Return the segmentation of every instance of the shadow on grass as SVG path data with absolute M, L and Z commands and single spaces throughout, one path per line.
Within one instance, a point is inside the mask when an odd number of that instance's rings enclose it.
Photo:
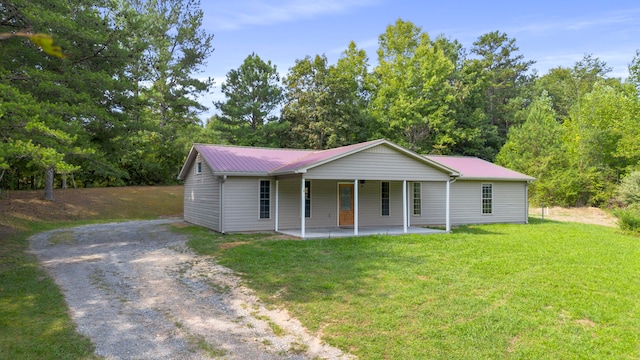
M 563 222 L 554 220 L 546 219 L 542 219 L 538 217 L 531 217 L 531 216 L 527 219 L 529 219 L 529 225 L 533 225 L 552 224 L 560 224 Z
M 500 232 L 487 229 L 485 225 L 484 228 L 480 228 L 472 225 L 465 225 L 453 229 L 453 234 L 459 234 L 482 235 L 505 235 L 505 233 Z

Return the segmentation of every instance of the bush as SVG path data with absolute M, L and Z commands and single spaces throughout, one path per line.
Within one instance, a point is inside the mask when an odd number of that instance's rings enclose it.
M 636 204 L 635 206 L 631 206 L 625 209 L 620 209 L 613 212 L 618 219 L 618 224 L 621 230 L 632 233 L 640 234 L 640 204 Z
M 633 171 L 623 179 L 618 188 L 617 191 L 619 199 L 625 204 L 629 205 L 636 204 L 640 204 L 640 171 Z

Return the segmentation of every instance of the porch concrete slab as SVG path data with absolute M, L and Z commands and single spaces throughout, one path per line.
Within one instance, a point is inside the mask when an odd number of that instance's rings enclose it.
M 354 237 L 354 232 L 353 228 L 310 228 L 305 230 L 305 235 L 304 239 L 325 238 Z M 359 227 L 357 236 L 384 235 L 402 235 L 404 234 L 402 226 L 380 226 L 368 227 Z M 444 230 L 432 229 L 427 228 L 410 226 L 407 230 L 407 234 L 439 234 L 448 233 Z M 292 229 L 288 230 L 280 230 L 277 232 L 287 235 L 302 238 L 300 229 Z

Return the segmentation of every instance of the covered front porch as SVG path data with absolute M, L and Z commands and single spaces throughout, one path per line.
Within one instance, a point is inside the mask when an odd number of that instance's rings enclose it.
M 427 182 L 404 180 L 393 180 L 355 179 L 344 180 L 308 178 L 304 176 L 277 179 L 275 183 L 274 230 L 280 233 L 304 239 L 361 236 L 381 234 L 389 235 L 446 233 L 450 231 L 449 201 L 450 179 Z M 426 226 L 435 224 L 443 225 L 444 230 L 431 229 Z
M 308 239 L 327 238 L 337 238 L 359 236 L 384 235 L 422 234 L 437 234 L 446 233 L 448 231 L 414 226 L 408 226 L 405 232 L 404 226 L 365 226 L 359 228 L 357 235 L 354 235 L 354 229 L 352 228 L 329 227 L 323 228 L 307 228 L 303 237 L 301 229 L 282 230 L 278 231 L 279 233 L 300 238 Z

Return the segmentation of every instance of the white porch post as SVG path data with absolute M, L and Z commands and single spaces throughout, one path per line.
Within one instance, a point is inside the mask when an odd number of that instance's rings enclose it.
M 278 232 L 279 212 L 279 180 L 276 179 L 275 182 L 275 222 L 274 231 Z
M 305 232 L 306 219 L 305 216 L 305 179 L 303 175 L 301 182 L 301 206 L 300 210 L 301 222 L 301 237 L 304 239 L 306 235 Z
M 445 212 L 446 210 L 445 221 L 446 231 L 449 232 L 451 231 L 450 216 L 450 181 L 449 179 L 446 183 L 446 207 Z
M 407 219 L 408 218 L 407 213 L 407 181 L 403 179 L 402 197 L 403 195 L 403 233 L 407 233 L 408 232 Z
M 358 197 L 358 190 L 359 182 L 356 178 L 356 180 L 354 180 L 354 236 L 358 236 L 358 217 L 359 209 L 358 202 L 359 204 Z

